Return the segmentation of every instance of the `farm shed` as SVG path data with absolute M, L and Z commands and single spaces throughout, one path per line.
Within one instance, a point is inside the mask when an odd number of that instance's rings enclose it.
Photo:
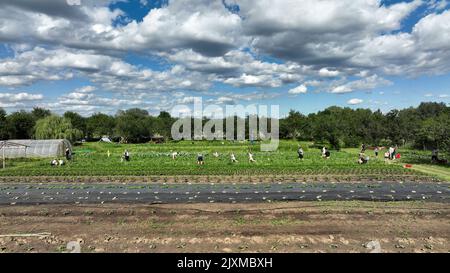
M 0 141 L 0 155 L 4 154 L 5 158 L 28 158 L 51 157 L 59 157 L 65 155 L 65 151 L 68 147 L 72 152 L 72 146 L 68 140 L 60 139 L 58 140 L 16 140 Z

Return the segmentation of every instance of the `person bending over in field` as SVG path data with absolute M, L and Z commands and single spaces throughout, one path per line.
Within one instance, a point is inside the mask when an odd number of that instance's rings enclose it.
M 234 153 L 231 153 L 231 162 L 234 163 L 238 163 L 238 162 L 236 158 Z
M 124 154 L 123 155 L 123 159 L 128 162 L 129 160 L 130 162 L 130 154 L 128 150 L 125 150 Z
M 367 164 L 369 160 L 369 158 L 367 155 L 366 157 L 364 153 L 360 153 L 359 156 L 358 163 L 362 165 L 363 164 Z
M 218 152 L 214 152 L 213 155 L 214 157 L 219 158 L 219 156 L 220 156 Z
M 328 148 L 324 147 L 322 149 L 322 157 L 326 157 L 325 156 L 327 149 Z
M 325 149 L 323 157 L 326 159 L 328 159 L 332 156 L 331 155 L 330 151 L 326 148 L 323 149 Z
M 176 160 L 176 159 L 178 155 L 178 153 L 177 152 L 173 152 L 172 155 L 172 159 L 175 160 Z
M 58 161 L 59 160 L 55 159 L 51 161 L 51 165 L 52 167 L 57 166 L 58 166 Z
M 249 162 L 252 163 L 256 163 L 256 161 L 253 157 L 253 155 L 250 151 L 248 154 L 249 158 Z
M 59 160 L 58 162 L 59 166 L 64 166 L 65 164 L 66 163 L 62 160 Z
M 304 156 L 304 152 L 302 148 L 303 147 L 299 147 L 298 152 L 297 150 L 299 160 L 303 160 Z
M 204 165 L 204 157 L 202 153 L 198 153 L 197 160 L 197 164 L 200 165 Z

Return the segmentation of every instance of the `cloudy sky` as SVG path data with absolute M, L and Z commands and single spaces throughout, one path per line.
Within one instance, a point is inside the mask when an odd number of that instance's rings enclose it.
M 35 106 L 45 107 L 59 113 L 70 110 L 86 115 L 96 112 L 114 113 L 119 109 L 141 107 L 155 114 L 162 110 L 170 110 L 174 105 L 192 103 L 193 97 L 201 96 L 206 103 L 223 105 L 230 104 L 278 104 L 283 114 L 293 109 L 306 113 L 315 112 L 332 105 L 378 109 L 384 111 L 418 105 L 422 101 L 450 102 L 450 0 L 411 1 L 353 0 L 159 0 L 0 0 L 0 106 L 10 112 L 19 109 L 29 110 Z

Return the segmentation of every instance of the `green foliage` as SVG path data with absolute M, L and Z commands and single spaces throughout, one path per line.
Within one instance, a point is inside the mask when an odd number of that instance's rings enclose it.
M 4 109 L 0 108 L 0 140 L 10 139 L 9 138 L 9 131 L 10 131 L 7 120 L 6 116 L 6 112 Z
M 416 138 L 418 146 L 421 144 L 423 148 L 438 148 L 446 151 L 450 151 L 450 115 L 445 114 L 441 114 L 434 118 L 428 118 L 422 121 L 421 125 L 417 131 Z
M 52 115 L 45 118 L 38 120 L 35 127 L 35 133 L 36 139 L 65 139 L 69 140 L 73 142 L 81 138 L 82 138 L 82 132 L 79 130 L 73 127 L 69 119 L 61 117 L 54 115 Z
M 51 115 L 51 111 L 43 108 L 38 107 L 34 107 L 32 111 L 31 110 L 31 115 L 33 116 L 35 121 L 36 121 L 43 118 L 47 117 Z
M 376 159 L 368 151 L 372 158 L 366 166 L 357 164 L 359 149 L 343 149 L 339 152 L 333 151 L 329 160 L 322 159 L 320 149 L 309 149 L 311 142 L 281 141 L 279 150 L 275 152 L 261 152 L 257 144 L 253 152 L 256 163 L 249 163 L 247 154 L 249 142 L 232 142 L 210 141 L 181 141 L 175 143 L 171 142 L 163 144 L 118 144 L 94 142 L 75 147 L 75 158 L 65 166 L 56 168 L 51 167 L 48 159 L 21 159 L 11 160 L 8 168 L 0 173 L 0 175 L 38 176 L 42 175 L 71 176 L 128 176 L 171 175 L 276 175 L 290 174 L 306 176 L 315 175 L 338 177 L 346 176 L 391 178 L 396 175 L 416 175 L 415 171 L 407 169 L 397 164 L 386 164 L 382 158 Z M 305 153 L 304 161 L 297 160 L 297 145 L 303 146 Z M 125 149 L 129 150 L 131 157 L 131 162 L 121 162 L 121 157 Z M 202 166 L 197 165 L 197 154 L 200 152 L 204 154 L 206 164 Z M 231 152 L 235 154 L 239 163 L 232 164 L 230 158 Z M 173 161 L 171 154 L 175 151 L 179 153 L 177 159 Z M 219 152 L 219 157 L 212 156 L 214 152 Z M 107 156 L 109 150 L 111 157 Z
M 99 113 L 97 113 L 86 119 L 86 133 L 88 137 L 99 138 L 105 136 L 113 137 L 113 132 L 116 125 L 116 122 L 114 117 L 105 114 Z
M 288 116 L 283 121 L 280 125 L 280 134 L 286 138 L 299 139 L 306 139 L 310 138 L 310 133 L 308 124 L 307 119 L 304 115 L 296 111 L 291 110 Z
M 384 115 L 379 111 L 373 112 L 367 109 L 358 109 L 354 110 L 349 108 L 331 107 L 317 113 L 304 117 L 298 112 L 291 111 L 285 119 L 281 120 L 280 127 L 281 138 L 286 138 L 298 137 L 303 140 L 308 140 L 318 142 L 326 142 L 336 149 L 343 147 L 356 147 L 364 143 L 370 145 L 394 145 L 407 146 L 428 149 L 439 147 L 443 149 L 448 149 L 449 133 L 447 122 L 450 118 L 450 108 L 442 103 L 422 103 L 419 107 L 400 110 L 393 110 Z
M 280 139 L 295 139 L 320 143 L 335 149 L 347 147 L 358 147 L 363 143 L 370 145 L 395 145 L 425 149 L 439 148 L 445 150 L 449 150 L 448 125 L 450 118 L 450 108 L 442 103 L 423 103 L 415 108 L 411 107 L 403 110 L 393 110 L 385 114 L 379 111 L 374 112 L 368 109 L 358 109 L 344 108 L 333 106 L 319 112 L 305 116 L 296 111 L 291 111 L 287 117 L 280 120 Z M 153 136 L 162 136 L 169 141 L 171 134 L 171 128 L 175 119 L 166 112 L 161 112 L 159 116 L 150 116 L 146 110 L 138 109 L 130 109 L 125 111 L 120 111 L 114 116 L 97 113 L 86 119 L 75 112 L 65 112 L 64 117 L 70 121 L 73 128 L 89 139 L 105 136 L 121 138 L 123 142 L 132 143 L 141 143 L 149 141 Z M 23 111 L 7 115 L 3 112 L 0 116 L 0 138 L 31 138 L 34 134 L 33 128 L 36 120 L 49 114 L 48 110 L 36 108 L 30 113 Z M 234 120 L 235 138 L 237 134 L 237 124 L 240 120 L 245 123 L 247 140 L 249 136 L 249 118 L 227 117 Z M 203 125 L 210 121 L 206 118 L 201 121 Z M 192 128 L 195 123 L 192 118 Z M 226 125 L 226 118 L 222 123 Z
M 137 143 L 142 142 L 146 139 L 150 138 L 151 134 L 150 135 L 151 121 L 147 111 L 135 108 L 136 109 L 130 109 L 126 111 L 119 111 L 116 116 L 116 122 L 115 133 L 122 138 L 122 142 L 126 143 L 130 142 L 133 143 Z
M 31 113 L 24 111 L 20 111 L 11 114 L 7 116 L 7 121 L 9 124 L 8 129 L 9 127 L 9 139 L 28 139 L 32 138 L 34 130 L 33 129 L 35 124 L 35 120 Z
M 82 134 L 84 136 L 86 132 L 86 119 L 77 113 L 69 111 L 64 113 L 63 117 L 70 121 L 74 129 L 75 129 L 79 130 Z

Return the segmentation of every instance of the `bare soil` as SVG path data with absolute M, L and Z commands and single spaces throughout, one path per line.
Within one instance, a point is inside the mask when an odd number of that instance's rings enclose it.
M 0 207 L 0 252 L 65 252 L 68 241 L 76 241 L 80 243 L 82 252 L 258 252 L 371 252 L 366 246 L 371 240 L 379 242 L 382 252 L 450 252 L 450 207 L 446 204 L 419 202 L 382 203 L 349 201 L 351 202 L 303 202 L 252 204 L 197 204 L 151 205 L 76 205 L 6 206 Z M 30 234 L 49 233 L 34 237 L 19 237 L 19 235 Z

